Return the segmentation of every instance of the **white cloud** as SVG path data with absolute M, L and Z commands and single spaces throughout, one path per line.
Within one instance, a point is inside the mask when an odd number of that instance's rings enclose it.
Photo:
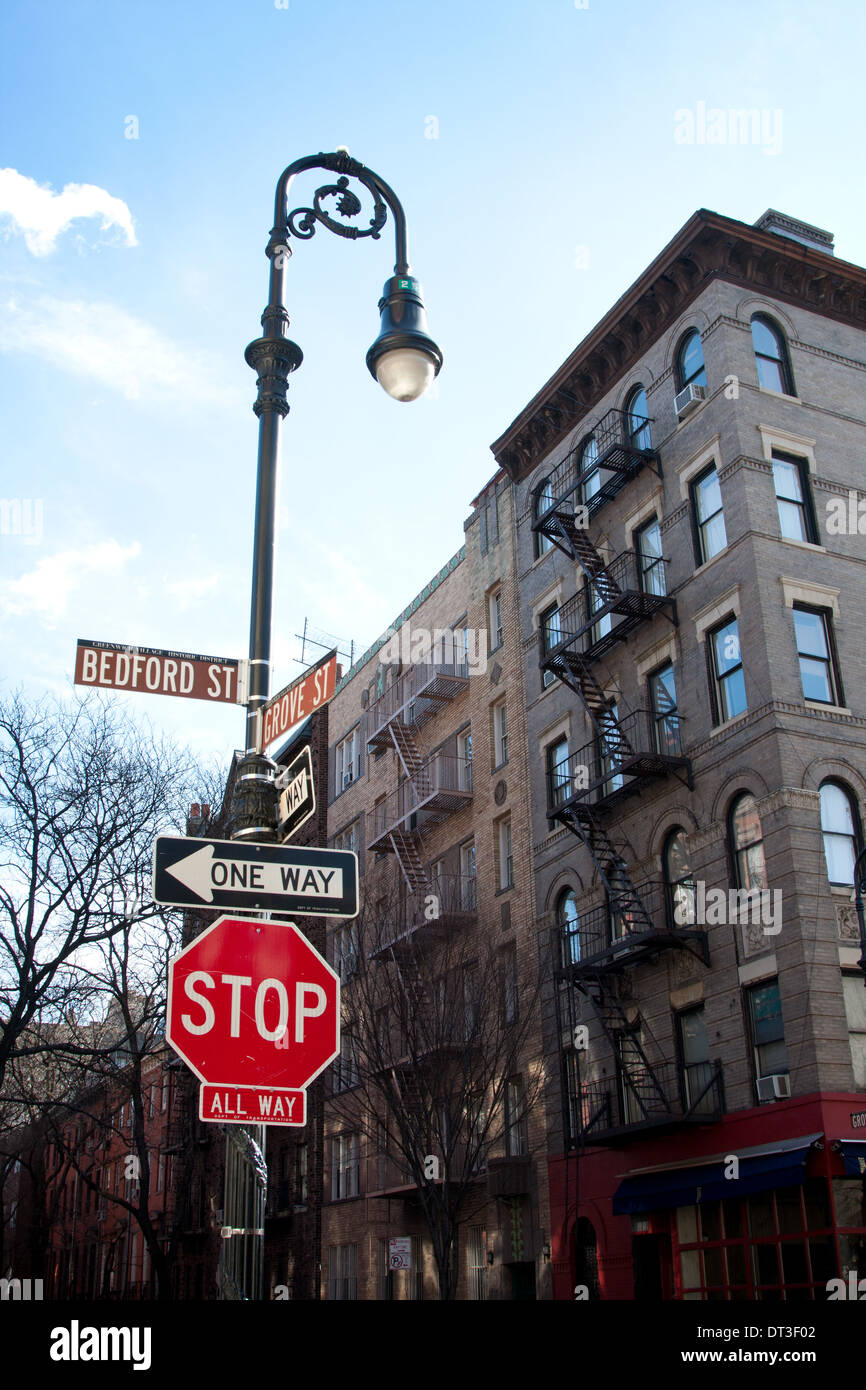
M 141 553 L 141 545 L 136 541 L 125 547 L 112 539 L 77 550 L 65 551 L 43 559 L 35 569 L 14 580 L 0 583 L 0 605 L 9 616 L 38 618 L 46 627 L 52 627 L 65 615 L 70 594 L 90 576 L 114 574 L 123 569 L 127 562 Z
M 34 354 L 60 368 L 80 376 L 92 378 L 130 399 L 155 398 L 235 403 L 236 388 L 227 388 L 214 362 L 199 351 L 181 349 L 151 325 L 109 302 L 60 300 L 45 296 L 21 303 L 14 296 L 6 302 L 0 326 L 0 351 Z
M 58 237 L 76 220 L 101 217 L 101 231 L 118 228 L 124 237 L 127 246 L 137 246 L 131 215 L 127 204 L 96 185 L 68 183 L 59 194 L 11 168 L 0 169 L 0 217 L 10 217 L 16 229 L 23 233 L 28 250 L 35 256 L 45 256 L 55 250 Z

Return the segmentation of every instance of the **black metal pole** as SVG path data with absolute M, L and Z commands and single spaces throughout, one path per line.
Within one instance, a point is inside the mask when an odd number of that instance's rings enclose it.
M 866 987 L 866 919 L 864 919 L 864 892 L 866 892 L 866 846 L 857 855 L 854 868 L 854 888 L 855 904 L 858 920 L 861 955 L 858 964 L 864 978 L 864 987 Z

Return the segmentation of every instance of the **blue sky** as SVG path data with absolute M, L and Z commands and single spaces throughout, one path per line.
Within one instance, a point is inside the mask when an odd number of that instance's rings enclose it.
M 288 273 L 288 309 L 305 361 L 290 383 L 291 412 L 284 427 L 273 688 L 296 675 L 302 621 L 366 647 L 461 544 L 470 501 L 494 470 L 490 443 L 697 207 L 751 222 L 770 205 L 835 232 L 837 256 L 865 263 L 860 84 L 838 78 L 864 46 L 865 14 L 856 0 L 827 7 L 786 0 L 707 7 L 626 0 L 463 0 L 287 0 L 101 2 L 6 0 L 0 21 L 0 395 L 3 498 L 30 502 L 31 535 L 0 534 L 0 689 L 69 690 L 77 636 L 228 656 L 246 655 L 256 447 L 253 374 L 242 359 L 267 298 L 266 244 L 278 174 L 294 158 L 344 144 L 395 188 L 408 214 L 411 258 L 445 362 L 434 396 L 411 405 L 393 403 L 368 375 L 363 356 L 378 330 L 377 301 L 393 263 L 393 233 L 355 244 L 322 231 L 295 247 Z M 138 694 L 125 700 L 208 755 L 228 752 L 242 737 L 242 711 Z M 681 143 L 682 111 L 705 109 L 760 108 L 767 133 L 752 144 Z M 293 190 L 302 204 L 325 177 L 306 176 Z

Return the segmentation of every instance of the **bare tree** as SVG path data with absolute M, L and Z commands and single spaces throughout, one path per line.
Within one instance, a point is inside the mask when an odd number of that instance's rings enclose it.
M 80 970 L 89 952 L 123 931 L 131 916 L 144 920 L 160 911 L 150 900 L 150 865 L 155 835 L 183 824 L 186 797 L 194 775 L 190 757 L 131 720 L 118 706 L 94 694 L 85 698 L 28 705 L 17 695 L 0 706 L 0 1090 L 11 1058 L 40 1051 L 46 1039 L 27 1036 L 35 1023 L 61 1022 L 71 1011 L 84 1012 L 93 987 Z M 67 1052 L 72 1056 L 77 1043 L 67 1038 Z
M 95 695 L 30 705 L 16 696 L 0 706 L 0 1116 L 6 1153 L 14 1152 L 14 1135 L 36 1128 L 51 1141 L 61 1171 L 137 1222 L 152 1258 L 161 1296 L 168 1296 L 170 1252 L 149 1211 L 151 1135 L 146 1126 L 146 1072 L 164 1052 L 164 1017 L 168 959 L 180 946 L 180 915 L 151 902 L 151 863 L 155 836 L 184 828 L 192 789 L 218 787 L 216 769 L 196 767 L 192 757 L 133 721 L 119 705 Z M 60 1187 L 43 1168 L 33 1155 L 28 1157 L 36 1232 L 46 1239 Z M 130 1179 L 121 1192 L 106 1182 L 106 1153 L 123 1149 Z
M 435 886 L 436 893 L 415 899 L 367 893 L 376 906 L 364 908 L 354 927 L 342 999 L 343 1054 L 336 1065 L 335 1094 L 329 1103 L 331 1113 L 362 1128 L 374 1148 L 395 1155 L 405 1180 L 416 1185 L 438 1268 L 440 1299 L 456 1298 L 458 1226 L 488 1199 L 483 1174 L 497 1151 L 528 1156 L 527 1119 L 540 1091 L 537 1034 L 540 972 L 516 971 L 491 938 L 471 928 L 474 917 L 455 896 L 465 892 L 465 880 Z

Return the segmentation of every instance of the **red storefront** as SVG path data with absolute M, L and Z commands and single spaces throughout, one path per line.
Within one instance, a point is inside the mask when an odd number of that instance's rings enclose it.
M 590 1299 L 779 1300 L 827 1300 L 829 1279 L 866 1278 L 866 1098 L 862 1094 L 818 1093 L 756 1107 L 699 1127 L 642 1133 L 642 1137 L 616 1147 L 589 1147 L 549 1161 L 553 1238 L 554 1298 L 574 1299 L 579 1284 Z

